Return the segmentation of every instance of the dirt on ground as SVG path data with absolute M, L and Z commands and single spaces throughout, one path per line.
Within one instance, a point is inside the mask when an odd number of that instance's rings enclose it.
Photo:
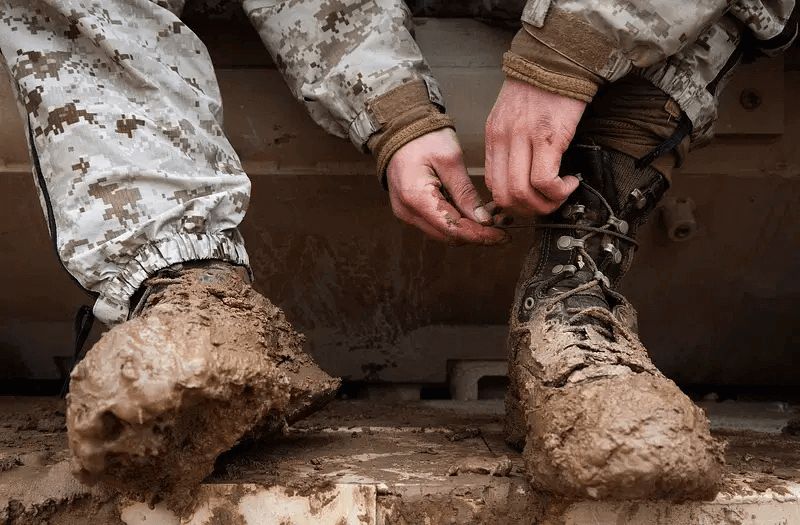
M 8 398 L 0 418 L 0 473 L 7 472 L 34 462 L 41 465 L 47 465 L 57 463 L 69 457 L 66 438 L 65 407 L 63 400 L 52 398 Z M 19 408 L 10 409 L 15 406 Z
M 378 485 L 378 498 L 387 523 L 410 524 L 425 516 L 440 516 L 444 523 L 460 520 L 471 523 L 530 523 L 530 517 L 560 515 L 569 505 L 539 494 L 534 497 L 528 487 L 521 455 L 503 445 L 502 418 L 498 413 L 460 410 L 458 403 L 404 403 L 395 405 L 358 401 L 339 402 L 293 427 L 290 432 L 263 442 L 247 442 L 222 455 L 205 484 L 251 484 L 283 487 L 288 496 L 304 496 L 331 489 L 336 483 L 365 483 Z M 117 523 L 117 496 L 78 484 L 69 474 L 66 433 L 62 426 L 45 423 L 64 415 L 64 402 L 56 399 L 0 398 L 0 457 L 6 470 L 0 470 L 0 519 L 13 524 L 66 523 Z M 800 437 L 787 434 L 765 434 L 746 431 L 717 431 L 715 437 L 728 443 L 722 492 L 743 497 L 764 493 L 787 494 L 789 483 L 800 483 Z M 394 491 L 396 486 L 425 488 L 415 497 L 413 490 L 401 494 Z
M 759 433 L 745 430 L 727 431 L 723 430 L 716 433 L 719 438 L 727 441 L 726 458 L 726 474 L 723 480 L 722 490 L 734 494 L 745 495 L 768 490 L 778 494 L 788 494 L 787 482 L 800 483 L 800 436 L 788 434 L 779 435 Z

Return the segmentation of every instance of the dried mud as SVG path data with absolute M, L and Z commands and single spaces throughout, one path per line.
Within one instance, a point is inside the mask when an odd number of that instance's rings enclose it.
M 570 499 L 669 499 L 673 500 L 712 499 L 719 490 L 724 460 L 722 446 L 711 436 L 707 417 L 674 383 L 658 372 L 634 333 L 605 310 L 596 308 L 582 310 L 583 317 L 595 316 L 600 321 L 581 323 L 579 330 L 562 320 L 562 316 L 541 308 L 527 324 L 516 327 L 510 342 L 514 359 L 510 369 L 512 391 L 508 398 L 510 441 L 515 444 L 525 435 L 524 459 L 532 487 Z M 525 434 L 516 426 L 525 421 Z
M 471 473 L 488 475 L 502 477 L 508 476 L 511 472 L 513 464 L 507 455 L 496 458 L 476 456 L 464 458 L 454 465 L 448 471 L 448 476 L 454 476 L 466 473 Z
M 748 494 L 770 490 L 777 494 L 788 494 L 787 482 L 800 483 L 800 436 L 786 435 L 777 436 L 742 430 L 731 431 L 721 430 L 714 433 L 727 442 L 726 459 L 726 474 L 723 485 L 723 491 L 733 494 Z
M 325 404 L 334 395 L 339 383 L 320 370 L 302 350 L 303 337 L 292 329 L 281 310 L 252 289 L 232 267 L 224 264 L 207 264 L 198 267 L 176 268 L 149 282 L 153 290 L 141 315 L 108 331 L 73 371 L 67 401 L 67 427 L 75 475 L 86 483 L 103 482 L 138 498 L 164 497 L 174 509 L 187 506 L 192 489 L 212 471 L 216 457 L 243 439 L 255 438 L 277 430 Z
M 377 491 L 383 523 L 416 524 L 433 515 L 437 523 L 530 523 L 560 523 L 559 518 L 572 504 L 528 489 L 520 455 L 504 448 L 499 415 L 452 409 L 442 402 L 438 408 L 423 402 L 393 405 L 362 401 L 338 402 L 299 424 L 287 433 L 265 442 L 252 442 L 224 454 L 217 462 L 217 471 L 208 477 L 198 494 L 216 493 L 215 484 L 230 484 L 245 495 L 253 487 L 282 487 L 289 496 L 306 496 L 330 490 L 337 483 L 380 483 L 384 488 Z M 36 422 L 63 411 L 63 401 L 55 399 L 0 398 L 0 458 L 17 458 L 21 463 L 0 474 L 0 523 L 27 524 L 56 523 L 117 523 L 115 511 L 131 503 L 110 494 L 80 485 L 70 476 L 65 431 L 42 432 Z M 779 495 L 797 488 L 791 484 L 800 482 L 800 437 L 777 434 L 765 434 L 739 430 L 715 432 L 715 436 L 728 442 L 723 488 L 725 502 L 769 491 Z M 507 478 L 461 471 L 458 476 L 447 476 L 450 466 L 466 464 L 485 468 L 500 463 L 505 453 L 513 466 Z M 449 440 L 454 431 L 465 428 L 478 428 L 481 435 L 458 441 Z M 220 508 L 218 517 L 227 517 Z M 641 502 L 631 502 L 633 509 Z

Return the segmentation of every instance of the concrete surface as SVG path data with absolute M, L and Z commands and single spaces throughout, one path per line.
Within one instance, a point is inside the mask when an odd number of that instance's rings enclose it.
M 371 401 L 338 401 L 324 411 L 304 421 L 276 440 L 243 446 L 220 459 L 215 472 L 197 491 L 194 509 L 181 517 L 161 505 L 151 506 L 78 484 L 70 475 L 63 431 L 63 404 L 53 399 L 0 398 L 0 523 L 81 523 L 145 525 L 385 524 L 498 524 L 731 525 L 800 524 L 800 437 L 780 432 L 798 415 L 797 407 L 773 403 L 746 404 L 705 402 L 703 406 L 711 415 L 716 434 L 729 441 L 724 488 L 714 501 L 677 503 L 657 501 L 621 502 L 562 502 L 530 490 L 518 454 L 502 443 L 502 405 L 501 401 L 386 403 Z M 505 464 L 499 476 L 470 472 Z

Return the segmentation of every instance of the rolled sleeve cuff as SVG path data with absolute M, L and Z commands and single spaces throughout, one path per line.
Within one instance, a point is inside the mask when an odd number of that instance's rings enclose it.
M 377 126 L 377 130 L 368 140 L 368 148 L 376 158 L 377 175 L 386 188 L 385 173 L 392 156 L 405 144 L 428 133 L 442 129 L 454 127 L 452 119 L 444 113 L 443 107 L 431 101 L 426 83 L 420 80 L 415 80 L 397 87 L 369 102 L 368 109 Z
M 528 32 L 529 24 L 518 31 L 512 42 L 510 50 L 503 55 L 503 70 L 506 76 L 525 82 L 550 92 L 589 103 L 605 80 L 541 42 Z

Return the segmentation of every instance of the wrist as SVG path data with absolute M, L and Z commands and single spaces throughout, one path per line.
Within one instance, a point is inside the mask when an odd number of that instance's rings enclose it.
M 413 140 L 433 131 L 453 127 L 453 121 L 441 108 L 431 102 L 424 81 L 415 80 L 397 87 L 369 102 L 368 108 L 380 126 L 379 130 L 368 139 L 367 146 L 376 159 L 377 173 L 385 188 L 385 173 L 392 156 L 402 147 Z

